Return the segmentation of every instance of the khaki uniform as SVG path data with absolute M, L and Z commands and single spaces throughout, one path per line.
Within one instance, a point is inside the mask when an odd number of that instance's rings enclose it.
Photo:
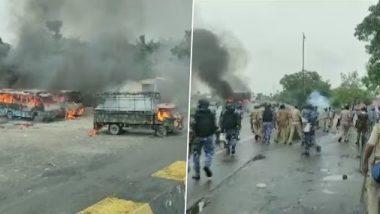
M 280 140 L 286 143 L 286 141 L 288 136 L 289 120 L 291 116 L 290 115 L 289 111 L 285 109 L 280 109 L 277 113 L 276 117 L 277 119 L 278 132 L 277 133 L 276 141 L 278 141 Z
M 367 178 L 367 208 L 368 214 L 378 214 L 379 208 L 378 204 L 379 198 L 377 192 L 380 187 L 380 184 L 373 180 L 372 176 L 371 175 L 371 168 L 375 158 L 375 163 L 378 163 L 380 160 L 380 146 L 379 142 L 380 132 L 380 125 L 378 122 L 374 127 L 371 134 L 368 144 L 371 145 L 375 146 L 374 150 L 369 161 L 369 168 L 368 166 L 370 176 L 368 177 Z
M 303 136 L 301 120 L 301 114 L 300 110 L 299 110 L 295 108 L 291 111 L 290 126 L 290 134 L 288 142 L 291 143 L 293 139 L 294 133 L 296 130 L 298 135 L 303 141 Z
M 251 116 L 251 120 L 253 131 L 258 137 L 261 137 L 262 135 L 262 110 L 260 109 L 256 109 L 252 112 Z
M 329 115 L 329 128 L 330 128 L 334 126 L 334 113 L 331 109 L 328 113 Z
M 343 110 L 341 113 L 340 119 L 341 133 L 340 138 L 343 138 L 344 141 L 348 141 L 348 136 L 349 130 L 352 125 L 352 115 L 351 111 L 347 110 Z
M 324 131 L 328 131 L 329 127 L 330 120 L 329 117 L 329 112 L 325 111 L 323 111 L 320 116 L 320 120 L 322 124 L 321 123 L 323 130 Z

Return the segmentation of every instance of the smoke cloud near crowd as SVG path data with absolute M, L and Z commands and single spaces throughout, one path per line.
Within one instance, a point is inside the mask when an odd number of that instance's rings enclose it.
M 324 109 L 330 107 L 330 103 L 327 97 L 321 95 L 321 93 L 317 91 L 313 91 L 309 96 L 307 100 L 308 104 L 318 107 L 318 109 Z
M 223 98 L 227 98 L 234 94 L 234 90 L 244 91 L 248 91 L 248 87 L 243 82 L 235 73 L 235 69 L 233 65 L 234 58 L 231 54 L 230 50 L 216 34 L 209 30 L 203 29 L 194 29 L 193 36 L 193 54 L 192 67 L 193 75 L 198 78 L 210 88 L 212 92 Z
M 187 96 L 189 72 L 189 56 L 183 57 L 172 51 L 183 43 L 190 43 L 185 36 L 185 31 L 191 28 L 191 1 L 184 1 L 164 0 L 166 3 L 149 0 L 136 1 L 132 0 L 116 0 L 112 1 L 94 0 L 80 0 L 76 1 L 62 0 L 24 0 L 13 2 L 13 7 L 9 9 L 14 13 L 12 28 L 17 36 L 15 44 L 8 44 L 4 41 L 0 41 L 0 87 L 19 88 L 64 89 L 78 90 L 84 92 L 100 92 L 107 89 L 122 86 L 127 81 L 138 80 L 160 76 L 177 79 L 166 86 L 173 89 L 180 86 L 181 90 L 165 90 L 172 95 L 165 96 L 176 97 L 183 92 L 182 96 Z M 177 22 L 169 25 L 172 15 L 178 13 L 178 8 L 188 8 Z M 190 48 L 187 49 L 183 52 L 190 52 Z

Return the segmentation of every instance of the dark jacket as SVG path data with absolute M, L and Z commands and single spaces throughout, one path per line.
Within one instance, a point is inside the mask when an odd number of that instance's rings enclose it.
M 241 117 L 237 112 L 232 109 L 230 110 L 226 110 L 222 113 L 221 117 L 220 122 L 221 129 L 226 130 L 235 129 L 239 129 L 241 125 Z
M 207 137 L 213 135 L 217 130 L 215 114 L 210 110 L 207 108 L 198 108 L 194 116 L 194 121 L 192 125 L 192 129 L 196 137 Z

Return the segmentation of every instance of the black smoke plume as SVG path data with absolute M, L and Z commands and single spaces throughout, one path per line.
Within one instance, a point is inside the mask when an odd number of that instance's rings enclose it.
M 242 91 L 248 90 L 239 77 L 235 75 L 235 71 L 231 64 L 233 59 L 230 54 L 229 49 L 224 45 L 222 43 L 219 37 L 209 30 L 201 29 L 194 29 L 193 36 L 193 57 L 192 66 L 193 73 L 209 86 L 212 91 L 222 98 L 227 98 L 232 96 L 234 92 L 234 89 Z
M 190 28 L 191 24 L 191 1 L 179 0 L 165 0 L 161 1 L 147 0 L 115 0 L 111 1 L 97 0 L 21 0 L 13 2 L 15 10 L 12 30 L 16 35 L 15 43 L 10 49 L 3 48 L 4 44 L 0 42 L 0 87 L 54 89 L 68 89 L 94 93 L 124 85 L 126 81 L 139 80 L 164 75 L 155 69 L 162 63 L 170 64 L 170 62 L 181 64 L 170 58 L 176 58 L 170 51 L 165 51 L 166 56 L 160 55 L 160 62 L 155 59 L 157 54 L 174 47 L 180 42 L 181 38 L 165 41 L 147 38 L 154 38 L 159 36 L 152 35 L 152 31 L 172 38 L 172 35 L 181 33 Z M 179 66 L 183 71 L 178 71 L 182 79 L 187 78 L 189 61 L 183 65 Z M 182 11 L 183 15 L 173 24 L 169 24 L 172 18 L 178 11 Z M 146 33 L 146 37 L 140 35 Z M 180 85 L 172 85 L 173 88 Z

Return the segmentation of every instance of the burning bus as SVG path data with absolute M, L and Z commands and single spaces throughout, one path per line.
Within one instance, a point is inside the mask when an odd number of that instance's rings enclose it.
M 83 99 L 81 94 L 79 91 L 67 90 L 59 90 L 61 91 L 54 92 L 54 96 L 53 96 L 55 101 L 60 104 L 61 108 L 63 108 L 65 112 L 64 116 L 66 120 L 67 119 L 74 119 L 78 117 L 83 115 L 85 112 L 85 107 L 83 104 Z
M 62 109 L 54 101 L 51 94 L 46 92 L 42 90 L 24 90 L 2 89 L 0 92 L 0 115 L 5 116 L 9 119 L 20 118 L 25 119 L 45 121 L 49 121 L 54 119 L 58 117 L 58 115 L 62 113 Z
M 99 95 L 99 105 L 95 108 L 94 117 L 94 130 L 98 130 L 105 126 L 108 126 L 109 134 L 116 135 L 122 134 L 125 128 L 144 128 L 154 130 L 157 136 L 165 136 L 169 133 L 173 133 L 182 130 L 183 126 L 183 118 L 176 110 L 176 106 L 173 104 L 166 104 L 160 103 L 160 93 L 156 92 L 140 92 L 136 93 L 120 92 L 116 92 L 114 93 L 106 93 Z

